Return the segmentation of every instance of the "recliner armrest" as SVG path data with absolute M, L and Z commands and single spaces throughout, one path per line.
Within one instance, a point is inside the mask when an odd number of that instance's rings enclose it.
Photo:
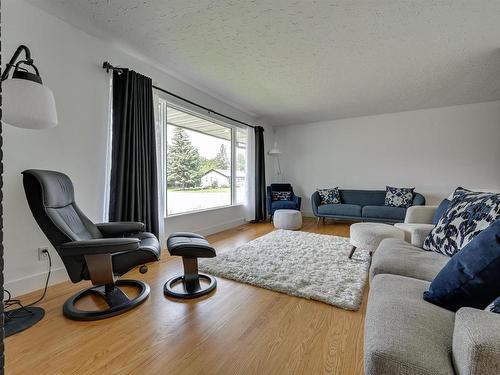
M 452 352 L 453 361 L 458 374 L 473 374 L 482 375 L 500 373 L 500 315 L 496 313 L 470 308 L 460 308 L 456 314 L 455 319 L 455 323 L 453 335 Z
M 144 231 L 145 227 L 144 223 L 138 222 L 126 221 L 128 222 L 113 222 L 101 223 L 95 224 L 104 237 L 115 237 L 127 234 L 135 233 Z
M 59 251 L 61 252 L 61 256 L 87 255 L 102 254 L 108 254 L 120 252 L 133 251 L 138 249 L 140 244 L 140 240 L 136 238 L 101 238 L 99 239 L 95 239 L 75 241 L 65 243 L 59 246 Z
M 405 232 L 405 241 L 410 243 L 414 246 L 421 248 L 423 248 L 423 244 L 425 240 L 429 234 L 435 226 L 432 224 L 427 224 L 405 223 L 397 223 L 393 225 Z

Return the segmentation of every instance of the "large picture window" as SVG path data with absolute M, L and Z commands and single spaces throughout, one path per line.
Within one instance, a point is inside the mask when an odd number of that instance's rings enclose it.
M 166 167 L 165 174 L 166 204 L 165 211 L 167 216 L 199 211 L 244 203 L 245 197 L 247 131 L 203 116 L 175 106 L 160 97 L 158 101 L 158 117 L 166 130 L 164 138 L 166 153 Z

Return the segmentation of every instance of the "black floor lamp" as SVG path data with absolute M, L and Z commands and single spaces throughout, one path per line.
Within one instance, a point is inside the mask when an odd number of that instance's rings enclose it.
M 30 50 L 25 45 L 20 45 L 16 50 L 1 77 L 2 93 L 2 123 L 21 128 L 30 129 L 47 129 L 56 126 L 58 122 L 54 97 L 52 91 L 42 84 L 42 80 L 31 56 Z M 14 334 L 30 327 L 43 318 L 45 310 L 30 305 L 24 306 L 19 303 L 20 307 L 6 312 L 2 302 L 2 310 L 4 318 L 4 324 L 3 328 L 6 336 Z M 3 267 L 3 194 L 1 190 L 3 186 L 3 152 L 0 148 L 0 237 L 1 241 L 0 250 L 1 264 Z M 4 292 L 2 273 L 1 283 L 2 301 Z M 1 147 L 3 141 L 0 127 L 0 147 Z M 26 59 L 20 59 L 20 55 L 24 52 Z M 11 78 L 8 74 L 13 70 Z

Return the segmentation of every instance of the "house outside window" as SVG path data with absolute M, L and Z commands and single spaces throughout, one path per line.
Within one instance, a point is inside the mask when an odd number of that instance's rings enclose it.
M 158 113 L 163 115 L 158 117 L 167 133 L 164 138 L 166 154 L 165 159 L 166 203 L 165 208 L 166 216 L 176 215 L 230 206 L 244 203 L 245 199 L 247 135 L 247 129 L 243 129 L 176 106 L 159 96 L 158 101 Z

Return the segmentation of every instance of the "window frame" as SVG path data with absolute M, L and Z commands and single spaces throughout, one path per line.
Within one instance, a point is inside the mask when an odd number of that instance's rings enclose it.
M 248 130 L 242 126 L 238 126 L 222 120 L 210 112 L 204 114 L 203 110 L 197 110 L 180 104 L 176 101 L 171 99 L 168 95 L 159 90 L 154 89 L 154 94 L 166 103 L 164 123 L 161 124 L 163 128 L 161 132 L 162 136 L 163 162 L 165 166 L 164 177 L 165 184 L 168 180 L 167 163 L 168 152 L 167 151 L 167 139 L 168 111 L 169 107 L 217 124 L 221 126 L 229 129 L 231 133 L 230 146 L 231 153 L 230 162 L 231 179 L 230 184 L 230 204 L 226 205 L 206 208 L 201 209 L 170 214 L 168 212 L 168 189 L 166 185 L 162 188 L 166 190 L 165 191 L 164 219 L 175 217 L 214 211 L 234 207 L 243 206 L 245 203 L 237 203 L 237 196 L 236 187 L 237 179 L 237 165 L 236 161 L 237 135 L 238 130 Z M 247 171 L 245 171 L 245 179 L 246 181 Z M 210 135 L 202 132 L 198 132 L 202 134 Z M 247 151 L 248 149 L 248 140 L 247 142 Z M 193 131 L 197 130 L 187 129 Z

